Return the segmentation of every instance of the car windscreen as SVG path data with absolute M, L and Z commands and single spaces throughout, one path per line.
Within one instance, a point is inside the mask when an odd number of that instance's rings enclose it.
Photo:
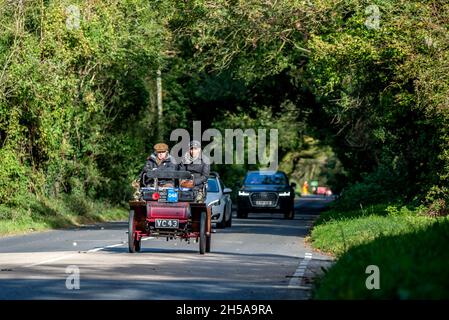
M 246 177 L 244 181 L 245 186 L 246 185 L 283 185 L 287 184 L 287 180 L 284 174 L 278 173 L 269 175 L 265 174 L 261 174 L 256 172 L 254 173 L 249 173 Z
M 216 179 L 211 179 L 213 178 L 209 179 L 208 180 L 207 191 L 210 192 L 214 193 L 218 193 L 219 191 L 218 183 L 217 183 Z

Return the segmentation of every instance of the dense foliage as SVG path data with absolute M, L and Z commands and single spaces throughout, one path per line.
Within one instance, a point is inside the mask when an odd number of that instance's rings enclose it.
M 156 134 L 149 128 L 154 119 L 149 101 L 149 92 L 147 78 L 154 74 L 161 63 L 169 35 L 160 16 L 147 1 L 125 1 L 1 1 L 0 56 L 2 71 L 0 85 L 0 199 L 1 203 L 13 204 L 22 199 L 20 195 L 35 194 L 55 197 L 69 193 L 87 194 L 91 197 L 107 197 L 116 200 L 127 200 L 129 180 L 145 153 L 145 147 Z
M 6 208 L 17 206 L 28 196 L 59 198 L 67 194 L 116 202 L 126 201 L 131 195 L 130 182 L 136 176 L 153 144 L 162 136 L 167 140 L 173 128 L 190 128 L 192 120 L 203 120 L 203 128 L 214 126 L 219 129 L 253 127 L 280 128 L 280 166 L 299 182 L 315 175 L 338 190 L 345 184 L 354 186 L 344 192 L 351 205 L 382 200 L 431 201 L 446 197 L 449 175 L 448 130 L 449 79 L 447 75 L 449 60 L 449 4 L 444 0 L 422 1 L 391 0 L 375 1 L 349 0 L 337 1 L 325 0 L 241 1 L 237 0 L 195 1 L 91 0 L 87 1 L 25 0 L 15 1 L 1 0 L 0 5 L 0 205 Z M 157 69 L 162 70 L 164 109 L 162 126 L 157 125 L 155 82 Z M 245 173 L 243 167 L 216 167 L 231 186 Z

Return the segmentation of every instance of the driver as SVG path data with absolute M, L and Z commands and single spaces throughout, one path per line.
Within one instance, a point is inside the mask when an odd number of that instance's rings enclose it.
M 169 148 L 167 144 L 163 143 L 157 143 L 154 147 L 154 151 L 147 159 L 147 161 L 140 175 L 140 185 L 144 187 L 148 182 L 146 181 L 145 174 L 153 170 L 169 171 L 173 171 L 177 170 L 176 164 L 172 161 L 172 157 L 169 153 Z M 173 181 L 169 180 L 159 180 L 159 185 L 166 187 L 173 187 Z
M 195 202 L 204 202 L 206 198 L 206 186 L 210 172 L 210 163 L 209 159 L 202 154 L 201 143 L 195 140 L 189 143 L 189 148 L 190 150 L 184 155 L 179 166 L 179 170 L 188 171 L 193 174 L 193 189 L 195 196 Z M 180 183 L 183 185 L 183 182 Z

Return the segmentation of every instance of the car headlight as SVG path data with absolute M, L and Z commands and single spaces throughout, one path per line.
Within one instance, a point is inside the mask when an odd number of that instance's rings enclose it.
M 281 192 L 283 193 L 279 193 L 279 196 L 290 196 L 290 192 Z
M 209 206 L 211 207 L 220 205 L 220 199 L 218 199 L 213 201 L 209 203 L 208 202 L 208 206 Z
M 238 194 L 240 196 L 249 196 L 249 192 L 241 191 L 239 191 Z

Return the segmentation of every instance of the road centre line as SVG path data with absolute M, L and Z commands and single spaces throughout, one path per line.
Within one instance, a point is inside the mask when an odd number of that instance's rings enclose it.
M 54 262 L 68 258 L 72 256 L 74 256 L 77 254 L 67 254 L 69 255 L 59 256 L 60 257 L 50 259 L 35 263 L 25 266 L 25 268 L 29 268 L 31 267 L 40 265 L 52 262 Z
M 69 255 L 60 256 L 55 258 L 49 259 L 35 263 L 31 264 L 25 266 L 25 268 L 28 268 L 40 265 L 58 261 L 59 261 L 73 256 L 77 254 L 67 254 Z M 97 252 L 103 250 L 107 248 L 112 248 L 121 246 L 127 243 L 118 243 L 120 244 L 116 244 L 98 248 L 95 248 L 87 251 L 88 253 L 92 253 Z M 153 238 L 151 237 L 147 237 L 149 238 L 144 238 L 141 240 L 148 240 Z
M 91 253 L 97 252 L 103 250 L 107 248 L 112 248 L 121 246 L 126 244 L 126 241 L 125 243 L 121 243 L 107 246 L 98 248 L 91 249 L 86 252 Z M 141 239 L 142 241 L 146 241 L 149 240 L 154 239 L 154 237 L 146 237 Z

